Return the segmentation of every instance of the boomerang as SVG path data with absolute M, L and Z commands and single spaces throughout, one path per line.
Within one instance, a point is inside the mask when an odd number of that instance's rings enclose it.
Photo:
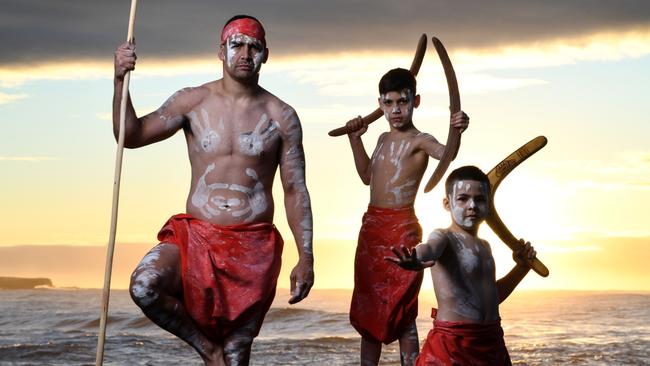
M 494 167 L 491 171 L 487 173 L 491 186 L 489 212 L 486 221 L 489 226 L 506 245 L 515 252 L 521 249 L 523 246 L 510 231 L 503 222 L 497 213 L 494 202 L 494 196 L 498 187 L 503 179 L 521 163 L 541 149 L 546 145 L 547 141 L 546 137 L 542 136 L 538 136 L 522 146 Z M 531 268 L 542 277 L 546 277 L 550 274 L 548 269 L 536 256 L 533 260 L 526 260 Z
M 426 34 L 422 34 L 420 38 L 417 46 L 415 55 L 409 70 L 414 76 L 417 76 L 423 60 L 426 50 L 427 38 Z M 383 115 L 383 111 L 379 108 L 368 115 L 362 118 L 364 124 L 368 125 L 372 123 L 378 119 Z M 345 135 L 351 132 L 346 125 L 345 126 L 329 131 L 328 135 L 334 137 Z
M 449 166 L 451 162 L 457 154 L 460 146 L 460 140 L 461 134 L 459 130 L 450 125 L 443 155 L 438 164 L 434 172 L 424 188 L 425 193 L 431 191 L 440 180 Z M 441 61 L 447 81 L 450 105 L 450 116 L 461 110 L 459 91 L 456 76 L 454 70 L 448 55 L 443 45 L 439 39 L 433 37 L 432 41 Z

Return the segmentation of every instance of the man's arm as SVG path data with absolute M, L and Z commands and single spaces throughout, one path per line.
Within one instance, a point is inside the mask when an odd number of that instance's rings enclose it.
M 514 290 L 515 288 L 527 274 L 531 270 L 527 263 L 527 259 L 532 259 L 536 256 L 536 252 L 530 243 L 520 239 L 520 243 L 524 246 L 518 251 L 513 253 L 513 259 L 517 263 L 509 273 L 496 282 L 499 299 L 499 303 L 503 302 Z
M 437 229 L 432 232 L 426 242 L 418 245 L 412 250 L 403 246 L 399 248 L 390 247 L 396 257 L 383 257 L 394 263 L 407 270 L 418 271 L 433 266 L 442 254 L 448 243 L 448 238 L 445 232 L 441 229 Z
M 181 94 L 186 94 L 187 89 L 183 89 L 172 96 L 157 110 L 141 118 L 137 117 L 129 93 L 127 95 L 125 122 L 125 148 L 135 148 L 147 145 L 168 138 L 180 129 L 185 119 L 184 114 L 184 103 L 188 103 L 187 97 L 181 98 Z M 114 69 L 115 67 L 114 82 L 113 111 L 113 131 L 117 141 L 119 134 L 120 112 L 124 79 L 127 72 L 134 70 L 136 57 L 135 52 L 135 45 L 127 42 L 119 46 L 115 52 Z
M 366 185 L 370 185 L 370 159 L 368 156 L 362 141 L 361 137 L 367 130 L 367 125 L 364 124 L 361 116 L 359 116 L 347 122 L 346 125 L 351 132 L 348 135 L 349 140 L 352 151 L 357 172 L 363 183 Z
M 430 156 L 440 161 L 444 153 L 445 145 L 440 143 L 431 135 L 426 133 L 422 133 L 419 140 L 420 144 L 420 149 L 426 152 Z M 459 111 L 450 117 L 450 123 L 451 127 L 459 129 L 461 133 L 467 129 L 469 122 L 469 118 L 463 111 Z
M 292 108 L 286 107 L 280 129 L 282 134 L 283 140 L 280 159 L 280 175 L 284 192 L 284 202 L 288 222 L 296 243 L 299 256 L 298 264 L 291 271 L 291 293 L 290 304 L 297 303 L 307 296 L 314 282 L 312 241 L 313 237 L 313 225 L 310 198 L 306 185 L 305 174 L 305 158 L 302 143 L 302 130 L 298 116 Z

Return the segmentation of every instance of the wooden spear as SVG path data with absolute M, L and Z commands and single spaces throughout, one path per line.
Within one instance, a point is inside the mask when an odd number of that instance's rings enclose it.
M 112 205 L 111 222 L 104 277 L 104 283 L 102 297 L 102 312 L 100 318 L 100 328 L 99 330 L 95 366 L 101 366 L 103 363 L 104 349 L 109 302 L 113 258 L 115 243 L 118 211 L 120 183 L 125 134 L 125 129 L 126 107 L 130 77 L 130 72 L 127 72 L 124 77 L 120 113 L 120 119 L 114 176 L 113 197 Z M 127 42 L 133 42 L 133 35 L 137 6 L 137 0 L 132 0 L 131 4 L 129 21 L 127 38 Z

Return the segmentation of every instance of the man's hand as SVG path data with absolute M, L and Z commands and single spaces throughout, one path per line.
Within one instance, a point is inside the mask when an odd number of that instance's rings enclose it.
M 455 128 L 459 129 L 461 133 L 465 131 L 467 128 L 469 124 L 469 118 L 461 109 L 461 111 L 454 113 L 450 118 L 450 125 Z
M 417 253 L 415 248 L 410 249 L 402 245 L 399 249 L 391 246 L 391 250 L 395 255 L 396 257 L 385 256 L 384 259 L 392 262 L 396 264 L 405 269 L 415 271 L 419 271 L 432 266 L 435 264 L 435 261 L 428 261 L 424 262 L 420 261 L 417 257 Z
M 135 53 L 135 43 L 126 42 L 117 47 L 115 54 L 114 61 L 115 75 L 115 79 L 119 80 L 123 80 L 126 73 L 135 69 L 135 65 L 137 57 Z
M 291 297 L 288 302 L 290 304 L 294 304 L 302 300 L 307 297 L 314 282 L 313 259 L 307 260 L 300 259 L 297 265 L 293 269 L 290 276 L 291 290 Z
M 530 242 L 525 242 L 524 239 L 520 239 L 519 242 L 522 246 L 520 249 L 513 253 L 513 259 L 518 266 L 524 267 L 530 269 L 529 261 L 535 258 L 536 252 L 534 248 Z
M 350 132 L 348 134 L 349 138 L 358 139 L 368 130 L 368 125 L 364 123 L 361 116 L 357 116 L 356 118 L 352 119 L 346 123 L 346 126 Z

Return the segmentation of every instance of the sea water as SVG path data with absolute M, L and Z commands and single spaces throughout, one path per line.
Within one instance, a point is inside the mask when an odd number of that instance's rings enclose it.
M 515 293 L 500 306 L 506 344 L 515 365 L 650 365 L 650 293 L 582 292 L 519 291 Z M 0 290 L 0 365 L 94 365 L 101 303 L 101 290 L 57 289 Z M 348 322 L 348 311 L 351 294 L 350 290 L 313 290 L 309 297 L 300 304 L 291 306 L 287 304 L 288 290 L 278 289 L 278 295 L 252 348 L 251 365 L 358 365 L 360 337 Z M 126 290 L 113 290 L 111 296 L 104 365 L 202 365 L 200 358 L 188 345 L 151 323 L 131 301 Z M 430 309 L 433 304 L 433 293 L 424 291 L 420 296 L 419 335 L 423 341 L 431 327 Z M 381 365 L 399 365 L 399 354 L 396 342 L 383 348 Z

